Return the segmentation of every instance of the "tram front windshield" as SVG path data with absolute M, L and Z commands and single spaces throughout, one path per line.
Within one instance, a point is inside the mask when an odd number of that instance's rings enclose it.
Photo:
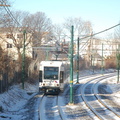
M 44 67 L 44 79 L 57 80 L 58 78 L 58 74 L 59 68 L 57 67 Z

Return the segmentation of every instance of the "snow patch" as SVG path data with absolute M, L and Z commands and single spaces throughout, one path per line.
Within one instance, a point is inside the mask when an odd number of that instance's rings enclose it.
M 33 97 L 36 93 L 35 93 L 31 95 L 30 95 L 26 92 L 32 92 L 30 91 L 34 89 L 30 89 L 32 85 L 30 87 L 29 84 L 27 85 L 27 82 L 25 86 L 28 86 L 29 86 L 29 90 L 28 91 L 21 89 L 21 85 L 14 85 L 10 87 L 8 91 L 7 91 L 2 94 L 0 94 L 0 108 L 1 106 L 0 115 L 0 120 L 20 120 L 22 115 L 18 115 L 19 112 L 23 113 L 23 112 L 27 110 L 23 109 L 24 105 L 28 102 L 29 99 Z M 28 87 L 24 87 L 26 88 Z

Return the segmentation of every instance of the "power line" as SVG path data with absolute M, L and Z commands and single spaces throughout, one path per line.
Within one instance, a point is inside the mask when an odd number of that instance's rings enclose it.
M 8 7 L 6 7 L 6 3 L 2 0 L 3 3 L 5 3 L 4 7 L 7 12 L 14 22 L 18 24 L 20 27 L 21 25 L 15 18 Z
M 120 23 L 111 27 L 101 31 L 90 35 L 85 37 L 86 37 L 80 38 L 80 40 L 85 39 L 91 37 L 92 38 L 94 36 L 102 33 L 105 32 L 111 29 L 112 29 L 120 25 Z M 87 45 L 87 44 L 89 42 L 90 39 L 87 40 L 86 43 L 83 46 Z M 81 52 L 84 50 L 82 49 Z M 84 48 L 82 47 L 82 48 Z
M 120 23 L 118 24 L 104 30 L 93 34 L 82 38 L 80 38 L 80 40 L 83 39 L 97 35 L 107 31 L 116 27 L 120 25 Z M 10 5 L 6 5 L 6 3 L 2 0 L 3 3 L 5 3 L 5 5 L 3 5 L 5 9 L 10 16 L 17 24 L 21 26 L 20 24 L 15 18 L 11 12 L 8 7 L 5 7 Z
M 120 25 L 120 23 L 111 27 L 101 31 L 88 36 L 81 38 L 80 39 L 80 40 L 83 39 L 97 35 L 107 31 L 116 27 Z
M 120 23 L 111 27 L 101 31 L 88 36 L 81 38 L 80 39 L 80 40 L 84 39 L 95 36 L 96 35 L 100 34 L 114 28 L 120 25 Z M 8 5 L 5 4 L 4 7 L 7 12 L 9 15 L 13 20 L 14 21 L 19 25 L 21 26 L 21 25 L 15 18 L 11 12 L 8 7 L 5 7 Z M 63 47 L 62 49 L 68 54 L 66 50 L 65 51 Z M 86 43 L 84 44 L 88 43 L 89 39 L 88 39 Z M 4 1 L 2 0 L 3 3 L 6 3 Z M 60 46 L 58 42 L 57 44 Z M 31 30 L 32 30 L 32 29 L 31 28 Z

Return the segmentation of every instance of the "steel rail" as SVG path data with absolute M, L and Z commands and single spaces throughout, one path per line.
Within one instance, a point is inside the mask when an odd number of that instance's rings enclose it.
M 44 93 L 41 98 L 40 103 L 38 110 L 38 120 L 42 120 L 42 113 L 41 110 L 42 112 L 42 108 L 41 105 L 42 107 L 42 102 L 45 95 Z
M 113 108 L 109 107 L 106 103 L 102 101 L 96 90 L 97 89 L 97 85 L 100 81 L 101 82 L 101 81 L 102 80 L 98 81 L 94 84 L 93 89 L 94 87 L 93 91 L 95 96 L 100 103 L 104 106 L 111 111 L 117 116 L 120 118 L 120 113 L 117 113 Z M 103 78 L 102 82 L 104 80 Z M 109 80 L 109 79 L 108 78 L 108 80 Z
M 64 114 L 64 113 L 60 105 L 60 98 L 59 97 L 61 96 L 57 96 L 57 104 L 58 110 L 61 120 L 65 120 L 65 118 L 63 114 Z
M 55 96 L 58 97 L 56 99 L 56 103 L 59 115 L 61 119 L 61 120 L 65 120 L 64 115 L 63 117 L 64 112 L 62 110 L 60 106 L 59 95 Z M 43 111 L 42 107 L 43 109 L 42 104 L 43 106 L 43 102 L 45 95 L 46 94 L 44 94 L 41 99 L 40 101 L 39 110 L 39 114 L 38 112 L 39 116 L 38 120 L 44 120 L 43 117 L 43 112 L 41 111 Z M 55 97 L 52 98 L 55 99 Z
M 112 74 L 99 77 L 94 78 L 92 79 L 81 87 L 81 96 L 84 102 L 89 109 L 101 120 L 103 120 L 103 118 L 100 114 L 100 113 L 97 112 L 89 103 L 86 99 L 85 96 L 84 92 L 87 85 L 92 81 L 98 80 L 98 78 L 100 82 L 101 79 L 105 79 L 104 78 L 113 76 L 113 72 Z M 104 105 L 104 107 L 105 107 L 105 106 Z

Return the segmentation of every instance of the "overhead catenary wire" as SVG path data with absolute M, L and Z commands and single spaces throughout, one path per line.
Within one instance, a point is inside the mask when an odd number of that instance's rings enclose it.
M 93 36 L 100 34 L 114 28 L 120 25 L 120 23 L 118 24 L 117 24 L 111 27 L 101 31 L 88 36 L 87 36 L 80 38 L 80 40 L 83 39 Z M 8 7 L 4 6 L 5 9 L 12 19 L 19 25 L 21 25 L 15 18 L 11 12 Z M 4 2 L 6 6 L 6 3 L 2 0 L 3 4 Z
M 88 38 L 91 38 L 96 35 L 103 33 L 116 27 L 120 25 L 120 23 L 118 24 L 117 24 L 113 26 L 99 32 L 92 34 L 88 36 L 83 37 L 78 40 L 80 40 Z M 84 45 L 83 44 L 82 48 L 88 43 L 90 39 L 88 39 Z M 82 51 L 82 50 L 81 49 L 81 51 Z
M 16 24 L 17 22 L 17 24 L 20 28 L 22 26 L 17 20 L 11 12 L 9 8 L 4 6 L 5 9 L 8 14 L 12 19 Z M 6 3 L 2 0 L 2 1 L 6 6 Z M 32 31 L 34 30 L 30 28 L 31 32 Z M 38 36 L 37 39 L 39 40 Z
M 99 32 L 95 33 L 91 35 L 86 36 L 79 39 L 80 40 L 84 39 L 95 36 L 96 35 L 103 33 L 116 27 L 120 25 L 120 23 L 118 24 L 117 24 L 113 26 Z M 15 18 L 8 7 L 4 6 L 4 7 L 8 14 L 12 19 L 12 20 L 18 24 L 20 27 L 21 25 Z M 69 53 L 65 50 L 63 49 L 65 48 L 61 48 L 66 52 L 67 55 Z M 4 0 L 1 1 L 6 5 L 6 2 L 5 4 Z M 87 44 L 89 40 L 89 38 L 86 43 L 84 44 Z M 58 43 L 56 44 L 60 46 L 60 44 Z
M 82 38 L 80 38 L 80 40 L 83 39 L 90 37 L 92 37 L 99 34 L 103 33 L 116 27 L 120 25 L 120 23 L 118 24 L 117 24 L 111 27 L 101 31 L 88 36 L 86 36 Z
M 22 25 L 15 19 L 15 18 L 8 7 L 4 6 L 5 9 L 8 14 L 12 19 L 12 20 L 20 26 Z M 6 5 L 6 2 L 5 4 L 4 0 L 1 1 Z
M 93 36 L 100 34 L 114 28 L 120 25 L 120 23 L 118 24 L 117 24 L 111 27 L 101 31 L 93 34 L 91 35 L 90 35 L 80 38 L 80 40 L 83 39 Z M 4 6 L 5 9 L 11 18 L 19 25 L 21 25 L 15 18 L 11 12 L 8 7 Z M 3 3 L 5 3 L 5 5 L 7 4 L 3 1 L 5 0 L 2 0 Z
M 85 42 L 85 43 L 82 47 L 81 53 L 82 51 L 85 47 L 85 45 L 86 47 L 90 39 L 94 36 L 102 33 L 114 28 L 120 25 L 120 23 L 118 24 L 117 24 L 111 27 L 101 31 L 88 36 L 83 37 L 78 40 L 80 40 L 88 38 L 91 38 L 86 41 L 88 42 Z M 70 54 L 63 48 L 62 48 L 64 52 L 68 55 Z M 56 44 L 60 46 L 60 45 L 57 40 Z

